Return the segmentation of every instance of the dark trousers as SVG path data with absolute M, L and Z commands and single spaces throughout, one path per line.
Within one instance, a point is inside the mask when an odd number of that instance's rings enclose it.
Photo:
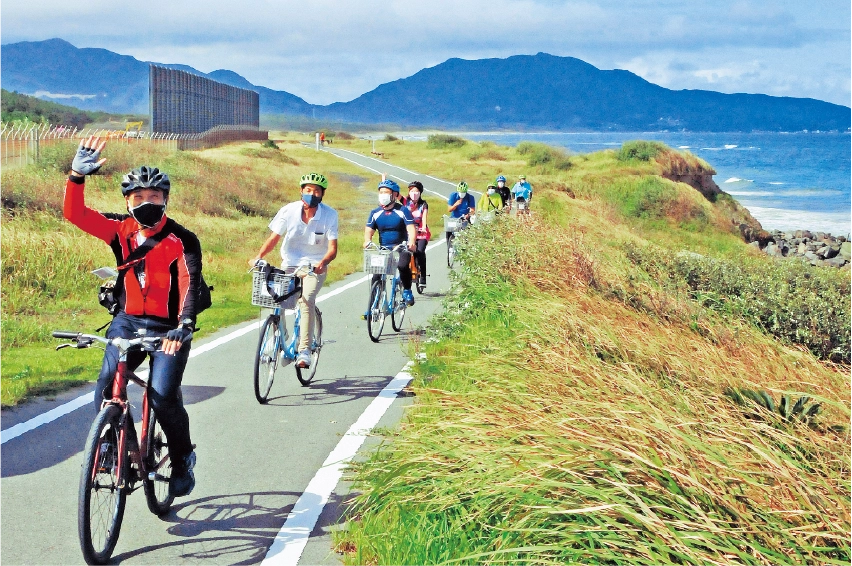
M 177 460 L 192 452 L 188 415 L 183 405 L 180 388 L 184 371 L 189 356 L 191 341 L 182 345 L 180 350 L 174 355 L 168 355 L 161 351 L 150 353 L 138 351 L 130 353 L 127 360 L 129 370 L 134 371 L 142 362 L 148 354 L 151 358 L 148 380 L 150 384 L 149 401 L 169 441 L 171 458 Z M 164 336 L 173 326 L 143 317 L 138 317 L 120 313 L 113 320 L 106 334 L 106 338 L 135 338 L 137 330 L 145 328 L 148 336 Z M 96 411 L 100 410 L 105 388 L 107 399 L 112 393 L 112 383 L 117 369 L 119 355 L 118 348 L 108 344 L 104 355 L 102 368 L 95 388 L 94 401 Z
M 410 290 L 412 282 L 412 273 L 410 268 L 411 252 L 406 250 L 400 252 L 399 256 L 398 267 L 401 282 L 404 290 Z M 376 281 L 382 278 L 380 275 L 374 275 L 371 281 Z
M 425 251 L 428 243 L 428 241 L 424 239 L 418 239 L 416 243 L 417 247 L 414 253 L 415 260 L 421 279 L 425 281 L 426 273 L 426 255 Z

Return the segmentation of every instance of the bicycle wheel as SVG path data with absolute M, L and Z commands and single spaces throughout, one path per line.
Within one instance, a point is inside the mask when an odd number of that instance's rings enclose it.
M 385 301 L 385 297 L 384 280 L 380 279 L 372 282 L 368 307 L 367 323 L 368 333 L 372 342 L 378 342 L 382 332 L 385 319 L 384 305 Z
M 90 430 L 86 443 L 78 495 L 78 533 L 84 560 L 89 564 L 106 564 L 110 558 L 118 539 L 124 512 L 127 492 L 122 486 L 124 478 L 118 477 L 118 466 L 121 459 L 125 477 L 128 469 L 126 454 L 120 454 L 118 449 L 120 432 L 119 425 L 121 410 L 117 405 L 109 405 L 100 411 Z
M 279 343 L 280 330 L 278 318 L 271 314 L 266 320 L 261 328 L 260 336 L 255 360 L 254 373 L 254 390 L 257 401 L 261 404 L 265 404 L 274 379 L 274 375 L 278 365 Z
M 447 264 L 449 268 L 453 267 L 455 252 L 453 244 L 454 236 L 447 241 Z
M 315 306 L 315 322 L 313 335 L 310 342 L 311 356 L 311 364 L 310 368 L 301 368 L 295 364 L 298 381 L 304 386 L 309 385 L 315 375 L 322 346 L 322 314 L 319 309 Z
M 402 296 L 403 289 L 401 281 L 397 278 L 396 283 L 396 287 L 393 300 L 391 315 L 391 320 L 394 331 L 399 332 L 402 328 L 402 324 L 404 319 L 407 306 Z
M 168 512 L 175 498 L 170 494 L 169 485 L 171 474 L 171 466 L 168 440 L 153 409 L 149 407 L 148 434 L 146 445 L 142 447 L 142 455 L 145 460 L 147 471 L 155 474 L 154 480 L 147 476 L 143 480 L 143 486 L 149 510 L 156 515 L 160 516 Z

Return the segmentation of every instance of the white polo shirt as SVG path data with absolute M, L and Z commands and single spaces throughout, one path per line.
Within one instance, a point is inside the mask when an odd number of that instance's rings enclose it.
M 280 209 L 269 225 L 269 230 L 285 238 L 281 245 L 282 267 L 298 267 L 310 264 L 315 265 L 321 261 L 327 252 L 329 240 L 338 240 L 338 213 L 332 208 L 320 202 L 316 213 L 307 224 L 302 221 L 303 202 L 300 200 L 286 205 Z

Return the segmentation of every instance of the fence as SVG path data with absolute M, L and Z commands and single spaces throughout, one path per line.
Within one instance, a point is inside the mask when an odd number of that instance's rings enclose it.
M 25 124 L 3 124 L 0 130 L 0 164 L 4 167 L 15 167 L 33 163 L 38 159 L 41 147 L 63 140 L 77 140 L 93 136 L 124 143 L 154 143 L 166 146 L 173 150 L 199 150 L 234 141 L 262 141 L 268 139 L 268 131 L 255 129 L 244 126 L 217 126 L 200 134 L 175 134 L 99 129 L 80 129 L 60 126 Z

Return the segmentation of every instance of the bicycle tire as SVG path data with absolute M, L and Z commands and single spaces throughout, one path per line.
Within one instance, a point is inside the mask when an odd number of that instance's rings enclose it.
M 401 331 L 404 318 L 407 306 L 402 296 L 403 289 L 401 281 L 397 278 L 391 313 L 391 318 L 392 328 L 397 332 Z
M 127 490 L 122 485 L 127 485 L 117 475 L 119 460 L 123 460 L 121 467 L 126 477 L 128 469 L 126 454 L 119 454 L 118 447 L 120 434 L 119 423 L 121 415 L 121 408 L 113 403 L 101 409 L 91 427 L 86 442 L 78 494 L 78 532 L 82 553 L 87 564 L 107 564 L 118 541 L 126 502 Z
M 298 381 L 304 386 L 308 386 L 315 376 L 322 346 L 322 312 L 315 306 L 315 322 L 313 335 L 310 342 L 311 354 L 311 364 L 310 368 L 301 368 L 295 364 Z
M 384 305 L 385 299 L 384 280 L 372 281 L 368 305 L 367 324 L 368 333 L 370 338 L 373 342 L 378 342 L 382 332 L 385 319 Z
M 447 243 L 447 264 L 449 268 L 453 268 L 455 252 L 454 247 L 452 243 L 453 237 Z
M 278 364 L 280 328 L 277 317 L 269 315 L 261 328 L 258 346 L 256 352 L 254 368 L 254 390 L 257 401 L 261 404 L 266 404 L 274 379 L 274 375 Z
M 155 473 L 155 479 L 150 479 L 147 475 L 143 480 L 143 486 L 149 510 L 157 516 L 161 516 L 169 511 L 174 500 L 169 488 L 171 473 L 171 466 L 168 440 L 152 407 L 149 407 L 148 430 L 148 437 L 145 442 L 144 451 L 142 455 L 145 460 L 147 471 Z

